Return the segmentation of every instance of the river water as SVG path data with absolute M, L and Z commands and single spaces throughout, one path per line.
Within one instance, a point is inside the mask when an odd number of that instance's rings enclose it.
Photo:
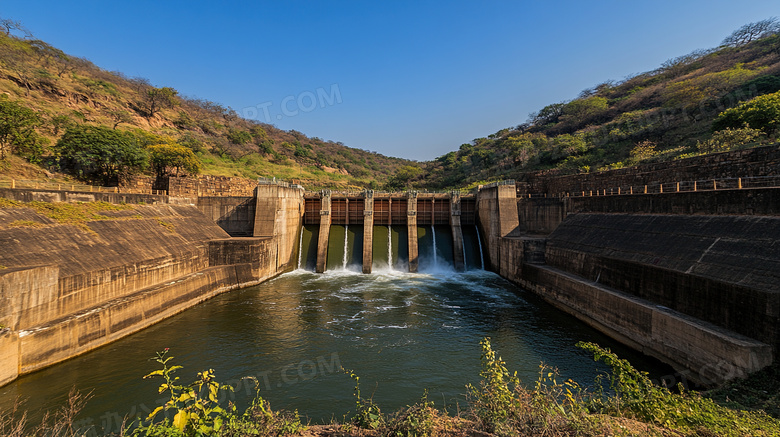
M 71 386 L 94 395 L 81 417 L 84 421 L 116 432 L 121 416 L 144 414 L 165 401 L 155 390 L 160 381 L 141 377 L 158 367 L 149 358 L 166 347 L 182 369 L 177 372 L 184 382 L 194 381 L 196 372 L 213 367 L 219 380 L 238 388 L 230 398 L 243 408 L 255 390 L 243 376 L 253 376 L 259 380 L 262 396 L 270 401 L 273 408 L 296 409 L 313 423 L 342 418 L 354 405 L 353 382 L 340 368 L 350 369 L 359 374 L 364 397 L 370 395 L 387 412 L 417 401 L 426 389 L 437 406 L 464 407 L 465 384 L 479 381 L 480 338 L 491 337 L 494 347 L 526 384 L 534 383 L 541 361 L 559 368 L 563 376 L 588 385 L 604 367 L 595 363 L 590 355 L 573 346 L 582 339 L 611 347 L 642 369 L 658 375 L 671 370 L 621 346 L 490 272 L 475 269 L 461 274 L 442 266 L 414 275 L 386 268 L 367 275 L 346 268 L 318 274 L 298 269 L 257 286 L 223 294 L 136 334 L 79 357 L 24 377 L 0 389 L 0 408 L 7 409 L 15 397 L 25 398 L 33 419 L 42 411 L 63 405 Z

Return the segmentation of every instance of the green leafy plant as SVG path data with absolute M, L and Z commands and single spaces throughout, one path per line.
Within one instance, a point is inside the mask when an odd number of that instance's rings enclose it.
M 480 343 L 482 350 L 480 358 L 482 363 L 482 369 L 480 373 L 482 380 L 479 386 L 467 385 L 471 405 L 475 415 L 482 423 L 485 428 L 491 432 L 510 418 L 511 412 L 519 407 L 519 401 L 515 394 L 520 385 L 519 379 L 515 373 L 510 374 L 503 359 L 497 355 L 493 349 L 489 338 L 484 338 Z
M 183 366 L 168 366 L 173 356 L 167 356 L 169 349 L 163 351 L 158 353 L 152 359 L 163 367 L 150 373 L 143 378 L 162 377 L 164 381 L 159 388 L 159 393 L 169 392 L 171 398 L 163 405 L 156 408 L 146 419 L 147 424 L 141 424 L 134 430 L 133 435 L 139 436 L 162 435 L 170 435 L 163 432 L 172 427 L 180 432 L 184 436 L 193 436 L 210 435 L 220 430 L 225 422 L 235 410 L 235 406 L 231 402 L 226 410 L 219 405 L 219 391 L 233 391 L 231 385 L 222 385 L 215 381 L 213 368 L 198 373 L 195 381 L 188 385 L 178 384 L 179 378 L 173 374 Z M 168 420 L 167 415 L 161 420 L 157 420 L 158 413 L 174 412 L 173 420 Z
M 350 370 L 341 369 L 355 381 L 354 395 L 355 399 L 355 412 L 351 420 L 352 423 L 361 428 L 372 429 L 376 429 L 382 426 L 385 420 L 383 415 L 378 405 L 374 403 L 373 398 L 366 399 L 362 397 L 360 386 L 360 377 Z
M 298 411 L 288 412 L 284 411 L 278 412 L 272 410 L 269 402 L 263 399 L 260 394 L 260 385 L 258 380 L 253 377 L 244 378 L 255 382 L 256 395 L 251 404 L 241 416 L 231 414 L 228 421 L 225 422 L 218 435 L 228 437 L 238 437 L 282 435 L 298 434 L 307 428 L 301 422 Z
M 666 428 L 678 430 L 690 435 L 745 436 L 767 436 L 780 434 L 780 428 L 777 420 L 768 416 L 763 412 L 752 412 L 732 410 L 717 404 L 710 399 L 703 398 L 699 393 L 687 391 L 679 384 L 677 388 L 678 393 L 671 392 L 668 388 L 654 385 L 648 377 L 647 373 L 636 370 L 627 360 L 621 359 L 608 349 L 602 348 L 596 344 L 579 342 L 577 346 L 593 353 L 595 361 L 600 361 L 610 367 L 611 371 L 608 376 L 611 393 L 600 389 L 587 401 L 591 412 L 632 418 Z M 596 380 L 597 387 L 603 387 L 600 380 Z
M 728 109 L 719 114 L 713 123 L 713 130 L 722 130 L 728 128 L 736 129 L 741 128 L 747 124 L 751 128 L 760 130 L 769 135 L 773 135 L 780 126 L 780 92 L 774 92 L 776 93 L 759 96 L 736 107 Z

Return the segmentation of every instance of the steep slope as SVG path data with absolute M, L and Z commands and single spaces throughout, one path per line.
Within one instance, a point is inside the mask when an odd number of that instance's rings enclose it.
M 756 97 L 780 91 L 780 36 L 775 30 L 764 37 L 708 50 L 703 50 L 669 60 L 656 70 L 631 77 L 619 82 L 608 81 L 583 91 L 575 100 L 551 104 L 532 114 L 527 122 L 460 146 L 459 150 L 444 155 L 426 165 L 425 175 L 412 180 L 412 185 L 440 188 L 457 187 L 508 178 L 521 179 L 523 174 L 534 171 L 547 170 L 563 174 L 619 168 L 645 161 L 662 161 L 716 151 L 722 151 L 769 142 L 776 133 L 772 130 L 742 129 L 738 125 L 727 131 L 713 132 L 713 121 L 725 110 Z
M 271 125 L 241 118 L 233 109 L 214 102 L 179 95 L 174 88 L 153 86 L 144 78 L 128 78 L 121 73 L 105 71 L 85 59 L 71 57 L 55 47 L 34 38 L 28 33 L 20 36 L 5 35 L 0 31 L 0 94 L 37 112 L 42 122 L 36 131 L 48 139 L 48 148 L 44 152 L 42 162 L 52 155 L 51 147 L 69 126 L 76 124 L 98 125 L 128 131 L 138 131 L 170 138 L 194 151 L 203 165 L 202 172 L 206 174 L 254 178 L 260 176 L 295 179 L 312 188 L 322 186 L 379 186 L 401 166 L 410 164 L 407 160 L 392 158 L 364 150 L 346 147 L 339 143 L 309 137 L 297 131 L 283 131 Z

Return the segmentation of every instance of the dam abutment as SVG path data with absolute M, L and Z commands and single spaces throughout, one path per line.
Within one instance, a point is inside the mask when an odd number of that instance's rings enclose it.
M 539 173 L 516 185 L 519 236 L 502 237 L 498 250 L 490 250 L 492 270 L 618 340 L 669 363 L 694 380 L 714 384 L 754 372 L 774 362 L 780 342 L 777 328 L 780 317 L 780 296 L 776 242 L 780 239 L 780 194 L 775 173 L 780 152 L 774 146 L 748 151 L 739 151 L 672 163 L 665 166 L 647 166 L 594 174 L 558 176 Z M 480 209 L 480 220 L 488 238 L 502 211 L 490 208 Z M 746 177 L 734 176 L 735 167 Z M 483 217 L 486 212 L 497 217 Z
M 158 322 L 222 292 L 259 283 L 290 268 L 303 213 L 303 189 L 281 184 L 271 189 L 258 189 L 252 203 L 238 197 L 200 202 L 191 199 L 121 193 L 86 193 L 12 189 L 0 194 L 14 200 L 56 203 L 101 201 L 119 205 L 102 212 L 98 219 L 81 222 L 58 221 L 45 215 L 46 208 L 36 209 L 20 204 L 0 209 L 0 239 L 3 245 L 0 261 L 0 383 L 5 384 L 20 376 L 87 352 Z M 261 218 L 252 217 L 251 231 L 268 234 L 234 239 L 218 224 L 223 211 L 255 203 L 269 206 Z M 213 213 L 209 218 L 199 208 L 207 204 Z M 242 218 L 242 233 L 248 233 L 247 218 Z

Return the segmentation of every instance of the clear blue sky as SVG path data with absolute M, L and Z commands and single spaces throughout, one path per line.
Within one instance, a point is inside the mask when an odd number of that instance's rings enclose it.
M 602 82 L 657 68 L 665 60 L 702 48 L 716 47 L 726 35 L 745 23 L 780 15 L 778 0 L 536 1 L 285 1 L 75 0 L 71 1 L 2 0 L 0 16 L 19 20 L 38 37 L 73 55 L 88 58 L 102 68 L 148 78 L 156 86 L 173 86 L 182 94 L 215 101 L 286 130 L 291 129 L 351 146 L 416 160 L 428 160 L 458 148 L 462 144 L 525 121 L 530 113 L 548 104 L 576 97 L 580 91 Z

